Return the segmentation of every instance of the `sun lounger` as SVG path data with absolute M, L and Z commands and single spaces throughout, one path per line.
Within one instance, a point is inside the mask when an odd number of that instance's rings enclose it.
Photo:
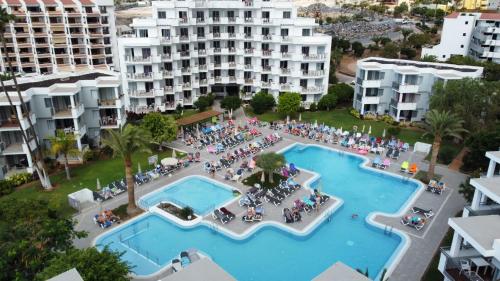
M 415 213 L 421 214 L 428 218 L 432 217 L 434 214 L 432 210 L 433 209 L 424 209 L 417 207 L 414 206 L 412 209 L 412 212 Z
M 224 207 L 221 207 L 220 210 L 224 215 L 231 219 L 234 219 L 235 218 L 235 214 L 231 212 Z
M 401 165 L 400 171 L 403 172 L 408 172 L 409 168 L 409 162 L 407 161 L 403 161 L 403 163 Z
M 182 267 L 184 267 L 188 266 L 191 262 L 191 261 L 187 252 L 184 251 L 180 253 L 180 255 L 181 259 L 180 259 Z
M 412 163 L 409 168 L 408 173 L 414 175 L 412 174 L 416 174 L 418 170 L 417 164 L 416 163 Z
M 180 260 L 178 259 L 173 259 L 172 262 L 172 267 L 175 272 L 177 272 L 181 270 L 182 270 L 182 266 Z
M 292 216 L 291 212 L 288 208 L 284 208 L 282 212 L 285 222 L 286 223 L 293 223 L 294 221 L 293 217 Z
M 401 223 L 404 225 L 412 227 L 416 229 L 416 230 L 420 230 L 424 227 L 426 222 L 425 219 L 414 215 L 406 215 L 401 219 Z
M 215 209 L 212 215 L 213 219 L 218 220 L 223 224 L 224 224 L 228 223 L 231 219 L 228 217 L 218 209 Z

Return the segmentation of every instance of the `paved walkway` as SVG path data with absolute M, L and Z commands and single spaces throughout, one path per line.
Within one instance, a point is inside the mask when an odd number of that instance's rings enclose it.
M 467 147 L 463 147 L 459 153 L 452 161 L 448 166 L 450 170 L 456 171 L 460 171 L 460 169 L 463 164 L 463 159 L 465 156 L 469 151 Z
M 457 193 L 457 188 L 461 182 L 465 180 L 466 176 L 460 173 L 451 170 L 444 166 L 438 165 L 436 169 L 437 173 L 442 175 L 449 189 L 440 196 L 423 191 L 416 200 L 414 205 L 428 209 L 433 209 L 436 214 L 421 231 L 401 225 L 400 218 L 379 215 L 374 220 L 390 228 L 398 229 L 408 234 L 411 241 L 408 249 L 390 276 L 390 281 L 406 281 L 419 280 L 427 267 L 434 254 L 448 227 L 447 222 L 449 217 L 453 217 L 456 213 L 462 209 L 465 203 L 462 197 Z M 91 216 L 103 208 L 115 208 L 127 202 L 126 194 L 123 194 L 110 201 L 103 202 L 101 206 L 95 206 L 75 216 L 78 222 L 76 229 L 89 231 L 89 236 L 84 239 L 79 239 L 74 242 L 77 247 L 90 247 L 94 238 L 105 231 L 99 228 L 92 222 Z M 136 199 L 145 194 L 160 188 L 176 180 L 189 175 L 206 175 L 202 168 L 202 163 L 197 163 L 186 168 L 180 170 L 170 178 L 165 177 L 142 186 L 137 189 Z M 427 169 L 427 165 L 424 159 L 425 155 L 405 151 L 397 161 L 393 162 L 388 171 L 399 175 L 400 164 L 405 160 L 418 163 L 420 169 Z M 277 151 L 296 142 L 317 144 L 318 142 L 287 134 L 280 133 L 284 139 L 267 150 Z M 265 206 L 266 211 L 269 219 L 281 221 L 280 213 L 283 207 Z M 240 233 L 252 225 L 234 221 L 227 225 L 235 232 Z M 221 157 L 209 154 L 202 149 L 202 162 L 216 160 Z M 314 215 L 309 218 L 306 215 L 303 223 L 292 225 L 298 230 L 302 229 L 314 219 Z M 184 151 L 193 152 L 192 148 L 186 148 L 180 141 L 173 142 L 173 147 Z M 240 216 L 244 209 L 234 204 L 228 207 Z M 245 192 L 248 188 L 240 183 L 226 182 Z M 223 181 L 224 170 L 216 173 L 216 180 Z M 267 128 L 259 128 L 264 135 L 274 132 Z M 327 145 L 343 151 L 347 149 L 337 145 Z M 291 205 L 292 199 L 285 199 L 284 206 Z M 308 175 L 304 172 L 300 179 L 301 182 L 305 181 Z M 235 113 L 239 116 L 244 116 L 243 111 Z M 371 154 L 367 156 L 372 160 L 375 155 Z M 213 221 L 210 217 L 205 217 L 206 220 Z M 329 204 L 333 204 L 333 200 L 330 200 Z

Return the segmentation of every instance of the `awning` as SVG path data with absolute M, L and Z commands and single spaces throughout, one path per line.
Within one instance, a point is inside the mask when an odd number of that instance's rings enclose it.
M 199 113 L 183 118 L 179 119 L 176 121 L 179 126 L 183 126 L 190 125 L 202 122 L 207 120 L 215 116 L 218 116 L 222 114 L 222 112 L 220 112 L 212 110 L 210 110 Z
M 177 165 L 178 161 L 178 159 L 170 157 L 166 158 L 165 158 L 161 160 L 161 164 L 164 166 L 172 166 Z

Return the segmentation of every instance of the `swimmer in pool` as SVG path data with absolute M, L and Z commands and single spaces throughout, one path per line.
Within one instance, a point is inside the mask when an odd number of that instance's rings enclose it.
M 358 214 L 354 213 L 354 215 L 353 213 L 351 217 L 353 218 L 351 219 L 357 219 L 358 218 Z

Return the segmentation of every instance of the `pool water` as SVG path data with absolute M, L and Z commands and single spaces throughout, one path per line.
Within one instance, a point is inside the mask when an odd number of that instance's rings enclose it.
M 163 201 L 169 201 L 182 207 L 190 206 L 196 214 L 204 215 L 233 198 L 232 190 L 203 177 L 192 176 L 166 186 L 159 190 L 146 195 L 141 198 L 139 202 L 139 206 L 146 208 L 156 205 Z
M 391 213 L 398 211 L 419 187 L 416 183 L 358 167 L 364 161 L 358 157 L 340 153 L 320 147 L 297 145 L 283 153 L 288 161 L 320 174 L 321 178 L 311 184 L 326 193 L 340 197 L 345 203 L 332 215 L 331 220 L 326 220 L 307 236 L 298 236 L 272 226 L 264 226 L 249 237 L 242 240 L 234 239 L 202 225 L 187 229 L 181 228 L 157 214 L 149 214 L 132 224 L 127 224 L 101 236 L 97 241 L 98 246 L 107 245 L 112 249 L 125 253 L 122 258 L 136 267 L 132 270 L 139 275 L 152 274 L 168 263 L 181 251 L 191 248 L 196 248 L 209 255 L 217 263 L 239 280 L 310 280 L 325 270 L 338 260 L 356 269 L 368 270 L 370 277 L 375 278 L 384 268 L 402 245 L 403 239 L 396 234 L 386 235 L 383 230 L 372 226 L 365 221 L 367 215 L 375 211 Z M 353 212 L 359 215 L 358 219 L 352 219 Z

